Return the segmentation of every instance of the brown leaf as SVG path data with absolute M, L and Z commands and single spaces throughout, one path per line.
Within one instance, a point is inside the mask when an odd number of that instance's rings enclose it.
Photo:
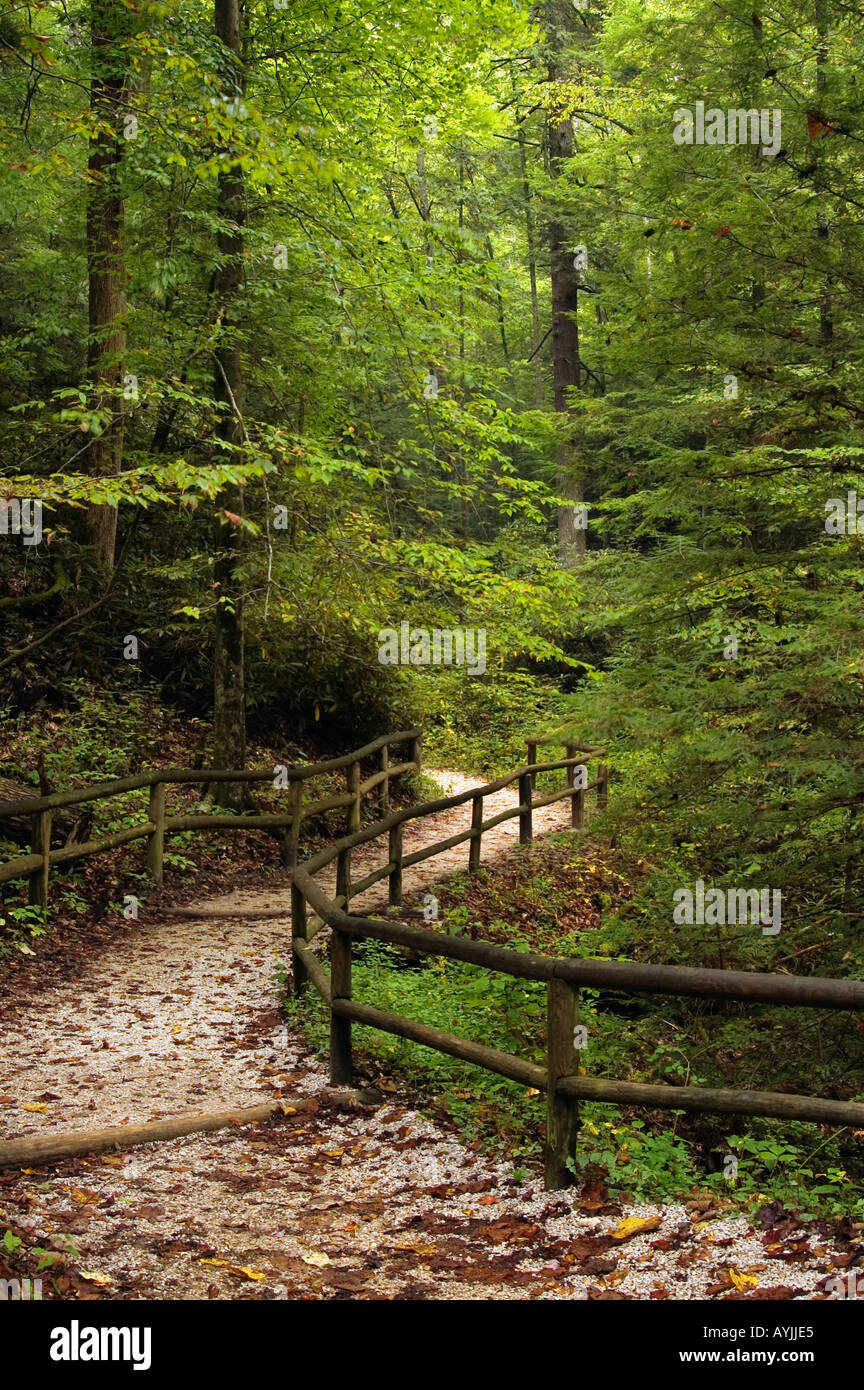
M 826 135 L 835 129 L 835 125 L 820 111 L 812 109 L 806 112 L 809 139 L 812 140 Z

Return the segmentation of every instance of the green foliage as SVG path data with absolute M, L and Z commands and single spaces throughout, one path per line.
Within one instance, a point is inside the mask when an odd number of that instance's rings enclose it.
M 31 942 L 44 934 L 45 913 L 41 908 L 21 905 L 0 905 L 0 956 L 16 953 L 31 956 L 35 954 Z

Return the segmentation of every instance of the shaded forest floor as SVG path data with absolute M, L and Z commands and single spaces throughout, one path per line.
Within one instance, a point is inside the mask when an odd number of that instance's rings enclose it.
M 12 1232 L 16 1270 L 35 1271 L 39 1248 L 60 1256 L 43 1275 L 47 1294 L 68 1298 L 369 1298 L 374 1299 L 811 1298 L 834 1270 L 858 1259 L 855 1230 L 813 1222 L 805 1230 L 781 1211 L 766 1206 L 755 1226 L 714 1199 L 665 1206 L 611 1201 L 600 1182 L 560 1194 L 544 1193 L 538 1168 L 519 1178 L 512 1166 L 463 1143 L 446 1115 L 421 1116 L 398 1086 L 368 1063 L 360 1080 L 387 1096 L 380 1106 L 341 1108 L 328 1095 L 326 1069 L 280 1014 L 279 964 L 288 958 L 289 922 L 282 919 L 193 920 L 149 915 L 75 950 L 37 989 L 37 964 L 16 970 L 0 1016 L 0 1133 L 4 1137 L 101 1126 L 281 1099 L 288 1112 L 263 1124 L 0 1175 L 0 1228 Z M 192 903 L 221 910 L 289 907 L 285 880 Z M 470 822 L 470 804 L 406 827 L 405 852 L 444 837 Z M 420 891 L 465 865 L 465 846 L 405 872 L 405 890 Z M 484 859 L 500 861 L 517 839 L 515 819 L 483 838 Z M 536 835 L 566 828 L 569 806 L 563 802 L 534 814 Z M 355 876 L 385 859 L 383 846 L 368 846 L 356 857 Z M 514 788 L 487 799 L 487 815 L 515 803 Z M 383 903 L 380 884 L 353 904 L 367 911 Z M 451 791 L 474 785 L 460 774 L 436 774 Z M 314 1098 L 317 1109 L 291 1112 L 291 1097 Z

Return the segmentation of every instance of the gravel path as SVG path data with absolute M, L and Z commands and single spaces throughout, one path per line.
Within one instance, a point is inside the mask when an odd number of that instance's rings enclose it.
M 602 1192 L 575 1204 L 573 1194 L 546 1194 L 538 1177 L 517 1182 L 511 1167 L 472 1153 L 445 1122 L 420 1117 L 395 1087 L 377 1108 L 341 1108 L 328 1098 L 326 1070 L 279 1017 L 275 966 L 289 957 L 290 922 L 277 919 L 220 921 L 202 918 L 124 922 L 111 944 L 95 952 L 78 974 L 28 1000 L 5 1001 L 0 1019 L 0 1137 L 85 1129 L 300 1096 L 316 1098 L 318 1108 L 283 1115 L 260 1126 L 195 1136 L 106 1156 L 73 1160 L 37 1171 L 0 1173 L 0 1216 L 31 1244 L 67 1251 L 53 1271 L 64 1297 L 155 1298 L 671 1298 L 808 1296 L 848 1249 L 786 1227 L 754 1231 L 745 1219 L 693 1208 L 610 1205 Z M 405 827 L 406 853 L 470 825 L 471 803 Z M 467 862 L 465 845 L 405 872 L 405 892 L 432 885 Z M 236 891 L 207 901 L 207 909 L 289 907 L 287 887 Z M 519 839 L 516 818 L 483 837 L 483 860 L 494 859 Z M 567 801 L 534 813 L 535 835 L 568 828 Z M 386 846 L 371 845 L 355 855 L 356 878 L 386 859 Z M 478 785 L 454 773 L 432 773 L 448 793 Z M 487 798 L 487 816 L 516 803 L 514 787 Z M 384 903 L 381 884 L 351 903 L 366 912 Z

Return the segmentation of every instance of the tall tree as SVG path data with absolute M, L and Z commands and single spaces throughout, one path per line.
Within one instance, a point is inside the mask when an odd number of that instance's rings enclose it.
M 245 675 L 243 587 L 239 572 L 240 554 L 239 514 L 243 505 L 242 488 L 230 488 L 217 496 L 214 526 L 214 583 L 216 599 L 214 658 L 213 747 L 214 766 L 233 770 L 245 767 Z M 214 354 L 214 397 L 219 405 L 217 432 L 231 452 L 243 444 L 244 377 L 240 346 L 239 297 L 243 276 L 243 243 L 245 212 L 245 176 L 238 160 L 218 173 L 219 256 L 214 285 L 217 333 Z M 223 90 L 229 110 L 237 113 L 247 85 L 242 53 L 240 0 L 215 0 L 214 17 L 215 31 L 227 50 L 223 71 Z M 238 783 L 214 784 L 213 797 L 221 805 L 241 805 L 245 789 Z
M 125 206 L 120 182 L 123 154 L 123 117 L 127 88 L 128 60 L 124 41 L 129 33 L 129 12 L 120 0 L 91 0 L 91 64 L 90 105 L 93 124 L 88 165 L 87 242 L 89 309 L 88 366 L 95 397 L 94 407 L 106 417 L 100 432 L 92 432 L 88 448 L 88 470 L 98 478 L 121 472 L 124 434 L 121 391 L 126 347 L 127 273 L 124 239 Z M 115 506 L 93 505 L 87 511 L 87 531 L 97 569 L 106 573 L 113 566 L 118 514 Z
M 576 565 L 585 557 L 587 533 L 581 523 L 580 509 L 584 495 L 574 438 L 570 395 L 582 385 L 579 346 L 578 301 L 580 284 L 584 283 L 572 232 L 566 224 L 566 200 L 561 196 L 552 209 L 548 225 L 551 285 L 553 386 L 554 409 L 562 419 L 556 450 L 557 489 L 565 504 L 558 508 L 558 541 L 560 562 L 565 569 Z M 550 172 L 553 179 L 562 186 L 567 176 L 567 166 L 574 153 L 574 134 L 568 99 L 562 90 L 566 83 L 566 63 L 561 50 L 568 38 L 565 23 L 554 1 L 549 5 L 547 22 L 549 43 L 548 76 L 550 87 L 546 133 Z

